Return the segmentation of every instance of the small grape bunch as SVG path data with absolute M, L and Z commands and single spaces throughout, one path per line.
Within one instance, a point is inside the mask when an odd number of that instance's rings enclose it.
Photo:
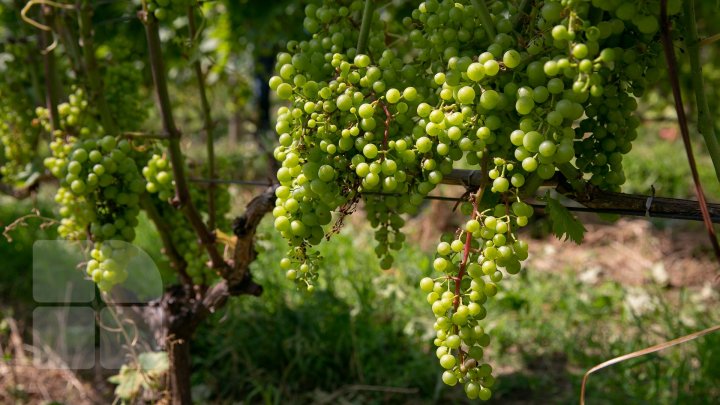
M 192 0 L 149 0 L 147 3 L 147 11 L 153 15 L 158 21 L 168 20 L 172 20 L 173 17 L 184 14 L 187 9 L 193 2 Z
M 145 187 L 148 192 L 152 194 L 157 193 L 160 200 L 167 201 L 174 195 L 174 184 L 172 171 L 169 162 L 165 156 L 157 154 L 153 154 L 146 166 L 142 169 L 142 173 L 147 182 Z
M 129 244 L 122 241 L 114 240 L 95 243 L 94 247 L 91 252 L 92 259 L 88 261 L 86 268 L 87 274 L 98 286 L 101 291 L 106 292 L 110 290 L 114 285 L 122 283 L 126 280 L 128 275 L 127 268 L 129 262 L 138 252 Z

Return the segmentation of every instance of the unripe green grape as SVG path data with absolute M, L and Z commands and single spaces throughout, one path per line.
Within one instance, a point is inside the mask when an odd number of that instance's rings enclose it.
M 442 380 L 446 385 L 450 386 L 454 386 L 456 385 L 458 381 L 457 377 L 453 372 L 449 371 L 445 371 L 442 375 Z
M 459 348 L 461 344 L 461 340 L 459 336 L 455 334 L 454 334 L 447 336 L 445 339 L 445 345 L 450 349 L 455 349 Z
M 435 283 L 434 282 L 431 278 L 427 277 L 424 277 L 420 282 L 420 287 L 422 291 L 428 293 L 432 292 Z
M 283 83 L 277 86 L 276 92 L 279 98 L 288 100 L 291 98 L 292 94 L 292 89 L 291 85 L 286 83 Z
M 448 265 L 448 261 L 446 259 L 442 258 L 436 258 L 433 263 L 433 268 L 437 271 L 442 272 L 446 270 Z
M 400 100 L 401 96 L 400 91 L 394 88 L 392 88 L 387 91 L 386 95 L 386 99 L 389 103 L 394 104 L 398 103 Z
M 370 159 L 374 159 L 378 154 L 378 147 L 373 144 L 368 144 L 363 147 L 363 154 L 366 158 Z
M 512 69 L 518 66 L 521 62 L 521 58 L 519 52 L 513 49 L 512 49 L 505 52 L 503 56 L 503 62 L 506 67 Z
M 538 149 L 539 153 L 543 156 L 549 157 L 554 155 L 557 149 L 557 147 L 554 142 L 553 142 L 549 140 L 545 140 L 539 145 Z
M 447 370 L 452 369 L 455 365 L 457 361 L 455 357 L 456 356 L 454 356 L 450 354 L 445 354 L 440 358 L 440 362 L 441 366 Z
M 535 105 L 534 101 L 531 97 L 523 96 L 518 99 L 516 103 L 516 111 L 522 115 L 526 115 L 530 113 L 533 109 Z
M 457 240 L 453 240 L 450 245 L 452 250 L 457 253 L 463 250 L 465 245 L 462 241 L 455 239 Z

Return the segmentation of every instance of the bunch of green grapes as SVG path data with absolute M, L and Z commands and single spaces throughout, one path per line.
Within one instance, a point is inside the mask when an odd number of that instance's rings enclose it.
M 485 329 L 485 301 L 497 293 L 505 276 L 519 273 L 529 248 L 516 231 L 527 224 L 534 209 L 523 200 L 559 170 L 574 184 L 584 181 L 605 189 L 617 190 L 624 181 L 621 157 L 631 149 L 639 121 L 634 115 L 638 97 L 661 76 L 657 0 L 634 5 L 617 0 L 608 2 L 573 0 L 534 2 L 528 14 L 521 14 L 512 1 L 427 1 L 421 3 L 401 24 L 378 27 L 379 19 L 373 19 L 365 51 L 355 49 L 360 2 L 330 2 L 306 7 L 305 28 L 313 35 L 310 40 L 288 43 L 288 53 L 280 53 L 270 85 L 279 98 L 290 103 L 278 109 L 276 129 L 280 140 L 274 156 L 283 164 L 277 174 L 280 185 L 276 191 L 275 226 L 291 246 L 287 257 L 280 262 L 290 278 L 309 286 L 317 276 L 318 256 L 311 248 L 331 233 L 332 217 L 346 215 L 360 199 L 364 200 L 370 223 L 377 228 L 378 252 L 383 268 L 393 264 L 388 251 L 403 246 L 403 214 L 415 213 L 425 197 L 456 166 L 483 170 L 481 186 L 461 208 L 470 217 L 464 227 L 438 245 L 434 268 L 438 275 L 420 281 L 437 318 L 435 325 L 437 352 L 447 385 L 463 384 L 469 398 L 489 399 L 494 379 L 491 366 L 483 361 L 483 349 L 491 340 Z M 403 36 L 405 40 L 387 44 L 387 37 Z M 678 13 L 678 2 L 672 2 L 670 15 Z
M 275 157 L 283 163 L 277 174 L 281 186 L 277 190 L 277 206 L 274 210 L 275 226 L 290 242 L 291 248 L 282 265 L 287 271 L 288 278 L 297 280 L 300 285 L 310 285 L 316 274 L 317 255 L 312 250 L 312 246 L 320 242 L 326 233 L 323 227 L 331 223 L 333 210 L 349 212 L 361 197 L 361 191 L 398 193 L 391 207 L 368 212 L 372 222 L 378 229 L 378 238 L 381 242 L 391 237 L 396 248 L 401 243 L 398 228 L 404 224 L 400 214 L 416 212 L 424 197 L 453 166 L 447 157 L 422 159 L 426 168 L 417 167 L 417 154 L 413 147 L 414 141 L 410 135 L 414 123 L 404 114 L 415 107 L 421 97 L 413 86 L 399 86 L 416 75 L 414 69 L 407 69 L 391 49 L 383 52 L 378 65 L 371 65 L 371 58 L 364 54 L 357 54 L 353 47 L 358 38 L 352 24 L 360 19 L 363 2 L 356 1 L 338 8 L 327 2 L 322 6 L 309 5 L 306 9 L 305 27 L 311 32 L 317 32 L 312 40 L 288 43 L 289 52 L 278 55 L 277 67 L 279 75 L 270 79 L 270 85 L 280 98 L 292 100 L 292 106 L 279 108 L 276 129 L 280 135 L 280 145 L 275 151 Z M 383 50 L 382 24 L 375 20 L 374 32 L 369 41 L 370 49 Z M 390 267 L 393 258 L 382 242 L 377 249 L 383 257 L 383 267 Z M 368 196 L 367 207 L 379 207 L 389 201 Z M 383 77 L 383 70 L 394 72 Z M 425 179 L 424 172 L 433 175 Z
M 137 255 L 137 250 L 130 244 L 124 241 L 114 239 L 95 243 L 93 248 L 90 253 L 91 258 L 88 262 L 86 268 L 87 275 L 96 283 L 101 291 L 109 291 L 114 285 L 123 283 L 128 277 L 127 267 L 130 260 Z
M 149 105 L 147 96 L 141 93 L 143 86 L 143 79 L 142 72 L 132 62 L 124 62 L 122 63 L 110 65 L 106 70 L 104 76 L 104 93 L 110 110 L 110 114 L 116 119 L 116 124 L 121 130 L 130 131 L 140 130 L 148 115 Z
M 16 102 L 9 96 L 4 91 L 0 90 L 0 100 L 4 100 L 0 105 L 0 145 L 2 145 L 2 149 L 0 149 L 0 175 L 6 183 L 14 183 L 18 181 L 19 174 L 24 171 L 33 158 L 34 153 L 33 140 L 37 138 L 38 128 L 32 125 L 32 109 L 27 110 L 23 109 L 18 111 Z
M 170 200 L 174 195 L 174 185 L 172 169 L 168 160 L 164 155 L 154 153 L 141 171 L 146 181 L 146 190 L 152 194 L 157 193 L 159 199 L 166 202 Z
M 147 11 L 153 15 L 158 21 L 168 20 L 172 20 L 177 17 L 186 14 L 188 7 L 195 4 L 196 0 L 147 0 Z
M 34 114 L 32 100 L 27 89 L 31 87 L 32 80 L 29 70 L 20 68 L 31 51 L 27 44 L 20 44 L 6 43 L 0 51 L 3 57 L 0 63 L 0 73 L 5 78 L 0 85 L 0 176 L 3 182 L 8 184 L 21 183 L 26 172 L 35 157 L 35 145 L 38 139 L 40 128 L 33 123 Z
M 51 144 L 52 156 L 45 159 L 45 164 L 52 174 L 60 180 L 60 186 L 56 196 L 62 218 L 58 233 L 66 239 L 77 240 L 89 239 L 95 244 L 91 255 L 96 262 L 88 262 L 87 272 L 102 291 L 107 291 L 114 285 L 125 280 L 126 271 L 122 265 L 127 261 L 124 247 L 111 244 L 106 247 L 102 242 L 114 240 L 130 242 L 135 238 L 135 231 L 138 221 L 140 194 L 146 189 L 135 160 L 137 152 L 127 140 L 117 140 L 114 136 L 106 135 L 91 113 L 83 90 L 77 89 L 69 98 L 69 102 L 58 105 L 60 128 L 56 130 Z M 40 108 L 37 113 L 42 122 L 49 127 L 47 110 Z M 118 251 L 117 259 L 109 253 Z

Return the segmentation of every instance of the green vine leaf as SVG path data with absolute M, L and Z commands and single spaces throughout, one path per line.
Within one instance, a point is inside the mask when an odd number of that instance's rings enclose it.
M 581 222 L 565 207 L 556 199 L 550 196 L 549 191 L 545 196 L 546 204 L 545 209 L 549 216 L 552 224 L 552 232 L 559 240 L 570 240 L 580 245 L 583 240 L 586 230 Z
M 142 389 L 153 389 L 158 386 L 161 376 L 169 370 L 169 360 L 166 352 L 147 352 L 139 354 L 137 364 L 123 365 L 119 373 L 107 379 L 112 383 L 117 384 L 115 391 L 115 395 L 119 398 L 125 400 L 130 400 L 137 397 L 140 393 Z

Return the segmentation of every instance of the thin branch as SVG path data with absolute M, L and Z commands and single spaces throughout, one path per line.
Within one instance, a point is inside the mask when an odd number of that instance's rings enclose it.
M 699 46 L 701 47 L 709 45 L 716 41 L 720 40 L 720 32 L 709 37 L 704 38 L 704 39 L 699 42 Z
M 139 16 L 145 27 L 151 68 L 164 130 L 169 136 L 169 142 L 168 149 L 175 181 L 176 194 L 174 201 L 183 212 L 198 236 L 201 244 L 208 253 L 212 268 L 219 270 L 223 275 L 231 270 L 215 246 L 215 239 L 204 223 L 191 198 L 185 173 L 184 160 L 180 144 L 181 134 L 175 124 L 168 90 L 165 67 L 162 57 L 162 52 L 157 19 L 140 11 Z
M 27 23 L 43 31 L 51 31 L 52 23 L 46 19 L 42 19 L 44 24 L 39 23 L 26 15 L 31 10 L 34 5 L 41 5 L 42 11 L 45 14 L 49 12 L 52 13 L 52 8 L 55 7 L 63 9 L 73 9 L 74 5 L 60 3 L 49 0 L 30 0 L 21 10 L 21 18 Z
M 156 133 L 134 132 L 123 132 L 119 135 L 127 138 L 148 139 L 152 139 L 165 140 L 169 139 L 169 135 L 165 133 Z
M 241 216 L 236 218 L 233 223 L 233 232 L 236 238 L 233 255 L 235 271 L 234 277 L 225 279 L 209 288 L 203 299 L 196 304 L 194 322 L 198 323 L 224 305 L 230 296 L 245 294 L 259 296 L 263 291 L 261 286 L 253 282 L 249 269 L 250 264 L 254 261 L 256 254 L 254 247 L 254 238 L 257 227 L 264 216 L 271 211 L 274 206 L 275 194 L 274 194 L 276 186 L 271 186 L 263 193 L 254 198 L 247 206 L 245 213 Z
M 367 44 L 370 30 L 372 23 L 373 14 L 374 10 L 374 4 L 373 0 L 365 0 L 365 4 L 362 19 L 359 38 L 358 37 L 357 50 L 357 54 L 365 54 L 367 50 Z
M 103 84 L 95 53 L 93 37 L 92 20 L 93 10 L 89 0 L 83 0 L 82 4 L 79 10 L 78 21 L 82 49 L 85 74 L 91 89 L 90 96 L 100 112 L 100 120 L 105 130 L 111 133 L 116 133 L 118 130 L 116 123 L 104 95 L 103 88 Z
M 55 177 L 47 173 L 41 173 L 30 182 L 25 184 L 23 187 L 19 188 L 14 187 L 11 185 L 0 182 L 0 193 L 2 193 L 12 197 L 15 199 L 20 200 L 27 198 L 37 191 L 41 183 L 52 181 L 56 181 Z
M 386 104 L 380 99 L 378 99 L 378 103 L 379 102 L 385 114 L 386 118 L 384 122 L 384 134 L 382 147 L 383 152 L 387 152 L 388 143 L 389 135 L 389 130 L 392 118 L 392 116 L 388 109 Z M 383 161 L 385 158 L 385 154 L 383 154 L 382 159 Z
M 544 187 L 557 187 L 557 191 L 572 200 L 586 207 L 566 207 L 571 211 L 595 213 L 603 213 L 632 216 L 647 216 L 655 218 L 690 220 L 703 221 L 702 215 L 698 202 L 693 200 L 659 197 L 644 195 L 608 192 L 583 183 L 583 188 L 576 190 L 567 184 L 567 180 L 560 177 L 555 177 L 544 181 L 540 185 Z M 479 187 L 482 174 L 481 170 L 471 170 L 455 169 L 449 174 L 443 177 L 442 184 L 462 186 L 474 191 Z M 221 179 L 189 178 L 189 182 L 202 183 L 231 184 L 264 187 L 268 187 L 273 184 L 267 181 L 249 180 Z M 715 223 L 720 223 L 720 204 L 708 204 L 711 219 Z M 427 200 L 453 201 L 468 201 L 464 198 L 439 196 L 425 196 Z M 362 192 L 368 195 L 401 196 L 396 193 Z M 535 204 L 536 209 L 544 206 Z M 651 203 L 648 210 L 647 202 Z
M 455 293 L 453 304 L 453 311 L 456 313 L 461 302 L 461 285 L 467 268 L 472 242 L 472 232 L 465 230 L 466 236 L 463 248 L 463 254 L 457 277 L 454 279 Z M 479 211 L 479 205 L 487 186 L 488 177 L 484 175 L 481 179 L 481 183 L 475 195 L 471 197 L 472 207 L 472 213 L 470 219 L 475 219 Z M 489 155 L 486 149 L 482 162 L 483 173 L 487 173 Z M 465 353 L 462 348 L 458 348 L 459 363 L 463 364 L 465 360 L 464 357 Z M 454 325 L 454 332 L 457 334 L 459 330 L 459 325 Z
M 522 20 L 523 15 L 527 14 L 526 13 L 526 9 L 530 5 L 530 1 L 528 0 L 521 0 L 520 5 L 519 3 L 517 14 L 511 16 L 511 22 L 512 24 L 515 28 L 517 31 L 520 27 L 520 24 Z
M 702 73 L 702 68 L 700 64 L 700 46 L 696 23 L 694 0 L 687 0 L 683 2 L 684 11 L 683 14 L 685 28 L 684 33 L 688 60 L 689 58 L 691 71 L 690 77 L 695 98 L 697 115 L 697 129 L 702 134 L 712 160 L 718 182 L 720 180 L 720 143 L 716 135 L 713 119 L 708 104 L 705 92 L 705 86 Z
M 620 356 L 609 360 L 595 366 L 588 370 L 584 375 L 582 380 L 580 398 L 580 405 L 585 405 L 585 395 L 586 387 L 590 374 L 602 369 L 621 362 L 649 354 L 680 344 L 696 339 L 710 333 L 720 330 L 720 325 L 715 325 L 715 326 L 678 338 Z
M 208 174 L 209 178 L 215 178 L 214 128 L 210 107 L 206 92 L 204 76 L 199 58 L 194 57 L 193 65 L 198 86 L 202 109 L 204 122 L 204 130 L 206 138 L 206 143 Z M 211 230 L 215 228 L 216 215 L 215 200 L 216 184 L 210 183 L 208 189 L 208 226 Z M 195 21 L 194 5 L 188 8 L 188 23 L 190 40 L 195 42 L 197 33 Z M 197 49 L 193 44 L 193 50 Z
M 188 181 L 194 183 L 217 184 L 230 184 L 245 185 L 263 187 L 269 187 L 273 185 L 273 183 L 268 181 L 241 180 L 227 179 L 217 179 L 195 178 L 189 178 Z
M 678 71 L 674 48 L 670 31 L 670 24 L 667 12 L 667 0 L 661 0 L 661 36 L 667 65 L 668 73 L 675 103 L 675 107 L 688 160 L 690 166 L 697 197 L 699 202 L 707 232 L 718 262 L 720 264 L 720 249 L 710 216 L 708 210 L 707 204 L 699 177 L 691 144 L 687 120 L 682 100 L 682 96 L 680 88 Z
M 171 234 L 172 230 L 162 217 L 153 203 L 149 194 L 143 192 L 140 202 L 142 207 L 146 212 L 151 221 L 153 222 L 160 236 L 163 246 L 163 252 L 169 259 L 171 263 L 171 267 L 177 271 L 183 283 L 188 285 L 192 284 L 192 280 L 187 271 L 187 263 L 177 249 L 172 240 Z
M 56 18 L 54 28 L 58 35 L 70 62 L 71 67 L 75 73 L 77 77 L 81 77 L 82 73 L 81 63 L 81 52 L 79 48 L 79 42 L 77 38 L 76 33 L 69 22 L 74 20 L 74 16 L 63 13 L 60 18 Z
M 488 39 L 493 41 L 496 35 L 495 27 L 488 9 L 486 5 L 484 0 L 470 0 L 474 7 L 478 12 L 482 26 L 488 36 Z
M 56 64 L 54 52 L 50 49 L 53 42 L 52 33 L 44 29 L 40 29 L 39 34 L 39 42 L 43 55 L 43 62 L 45 78 L 45 89 L 46 107 L 49 113 L 51 126 L 53 130 L 59 129 L 60 125 L 57 107 L 59 96 L 57 80 Z M 54 13 L 51 7 L 43 6 L 40 11 L 44 22 L 48 26 L 52 26 L 52 22 L 54 18 Z

